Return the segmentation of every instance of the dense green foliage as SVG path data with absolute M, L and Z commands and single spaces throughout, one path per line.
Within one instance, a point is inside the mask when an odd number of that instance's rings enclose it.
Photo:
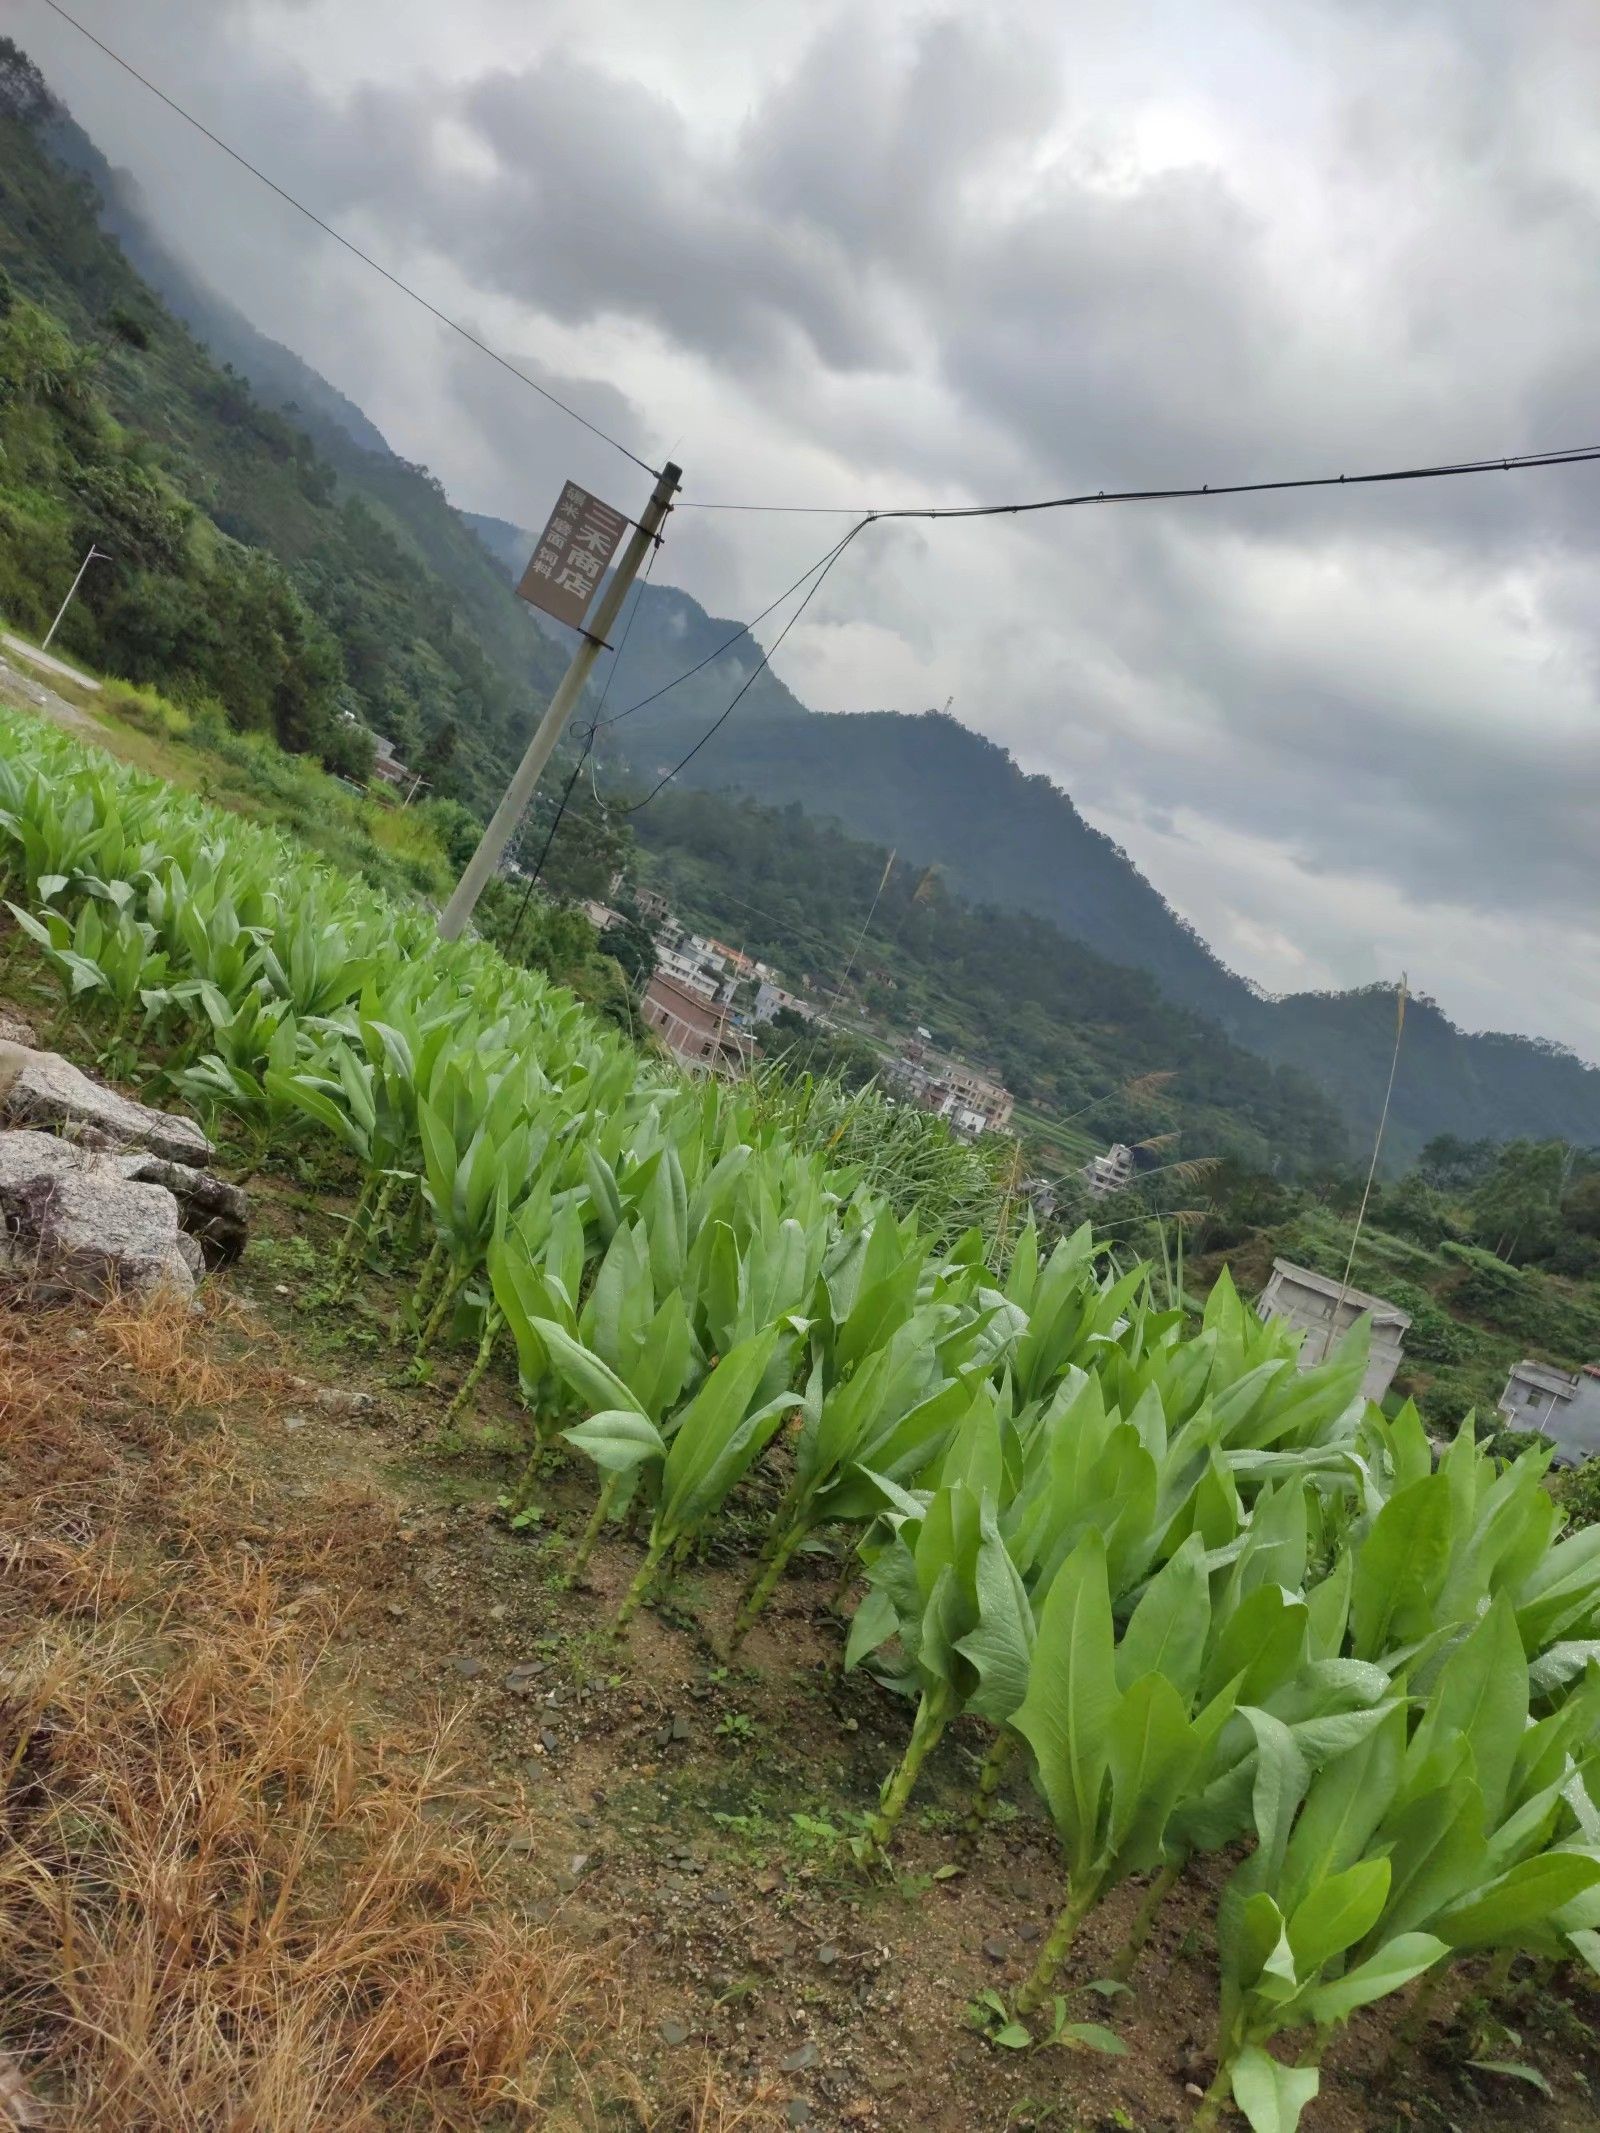
M 91 572 L 60 634 L 66 652 L 184 698 L 213 697 L 237 727 L 270 731 L 288 748 L 313 748 L 345 768 L 350 744 L 339 714 L 348 712 L 393 740 L 401 756 L 427 768 L 437 787 L 481 804 L 494 792 L 531 709 L 559 672 L 560 651 L 538 630 L 425 470 L 356 447 L 325 423 L 321 442 L 342 454 L 336 469 L 296 420 L 263 406 L 229 365 L 219 365 L 162 304 L 97 219 L 98 191 L 115 185 L 98 154 L 60 114 L 32 109 L 25 119 L 0 113 L 0 265 L 14 294 L 6 331 L 0 427 L 0 608 L 25 629 L 43 630 L 92 538 L 114 554 Z

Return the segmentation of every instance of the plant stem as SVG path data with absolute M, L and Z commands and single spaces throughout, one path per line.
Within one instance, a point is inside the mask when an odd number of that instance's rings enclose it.
M 1130 1980 L 1162 1904 L 1183 1871 L 1185 1860 L 1166 1863 L 1154 1877 L 1146 1890 L 1126 1940 L 1109 1970 L 1109 1976 L 1117 1982 L 1126 1983 Z
M 420 1322 L 426 1305 L 431 1294 L 434 1282 L 445 1253 L 444 1239 L 440 1236 L 435 1241 L 421 1270 L 411 1301 L 411 1310 L 414 1319 Z
M 880 1852 L 888 1848 L 914 1787 L 922 1763 L 943 1734 L 950 1712 L 948 1691 L 923 1691 L 909 1741 L 897 1768 L 883 1784 L 878 1811 L 870 1818 L 867 1834 L 870 1846 Z
M 446 1427 L 467 1406 L 488 1368 L 505 1321 L 497 1306 L 491 1305 L 485 1315 L 484 1327 L 475 1358 L 448 1408 L 444 1420 Z
M 594 1548 L 608 1518 L 624 1477 L 619 1471 L 608 1476 L 600 1492 L 594 1509 L 579 1541 L 570 1565 L 570 1575 L 576 1578 L 585 1570 Z
M 651 1539 L 643 1564 L 628 1590 L 611 1627 L 611 1635 L 619 1636 L 650 1591 L 662 1562 L 673 1542 L 666 1536 Z
M 968 1836 L 976 1836 L 987 1826 L 1001 1782 L 1020 1746 L 1020 1737 L 1009 1730 L 1001 1730 L 990 1744 L 981 1765 L 971 1807 L 966 1821 L 965 1832 Z
M 1216 2074 L 1197 2108 L 1191 2121 L 1191 2133 L 1208 2133 L 1220 2123 L 1221 2112 L 1231 2093 L 1232 2060 L 1220 2061 Z
M 336 1278 L 354 1251 L 357 1237 L 376 1182 L 369 1176 L 364 1181 L 355 1206 L 347 1222 L 346 1229 L 334 1258 L 330 1272 Z
M 447 1272 L 429 1316 L 422 1329 L 417 1344 L 416 1353 L 419 1358 L 427 1351 L 456 1298 L 457 1293 L 465 1278 L 465 1269 L 453 1265 Z
M 810 1531 L 808 1505 L 802 1504 L 773 1550 L 764 1569 L 759 1568 L 753 1581 L 748 1583 L 737 1612 L 728 1647 L 729 1655 L 735 1652 L 771 1597 L 786 1570 L 793 1553 Z
M 855 1548 L 847 1546 L 845 1560 L 837 1582 L 830 1595 L 828 1603 L 829 1610 L 836 1614 L 840 1613 L 859 1575 L 859 1566 Z
M 1416 2046 L 1431 2014 L 1445 1975 L 1445 1965 L 1440 1965 L 1426 1973 L 1420 1982 L 1405 2015 L 1393 2032 L 1389 2051 L 1378 2073 L 1379 2082 L 1386 2082 L 1392 2079 L 1400 2063 Z
M 1082 1921 L 1097 1899 L 1099 1891 L 1095 1883 L 1086 1881 L 1081 1890 L 1071 1893 L 1040 1953 L 1033 1970 L 1016 1997 L 1014 2008 L 1019 2017 L 1026 2017 L 1040 2006 L 1053 1985 L 1057 1974 L 1071 1947 Z

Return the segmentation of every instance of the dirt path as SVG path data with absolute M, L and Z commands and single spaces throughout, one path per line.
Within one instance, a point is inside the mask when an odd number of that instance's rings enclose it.
M 81 738 L 92 741 L 103 740 L 105 731 L 100 721 L 27 671 L 22 655 L 31 650 L 1 631 L 0 642 L 13 649 L 10 659 L 0 654 L 0 702 L 43 715 Z M 36 651 L 31 658 L 85 688 L 98 691 L 100 685 Z

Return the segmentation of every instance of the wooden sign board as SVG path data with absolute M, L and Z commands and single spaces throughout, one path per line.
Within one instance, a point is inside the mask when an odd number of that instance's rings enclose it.
M 592 599 L 629 523 L 625 516 L 571 482 L 566 483 L 517 590 L 520 597 L 573 627 L 581 628 Z

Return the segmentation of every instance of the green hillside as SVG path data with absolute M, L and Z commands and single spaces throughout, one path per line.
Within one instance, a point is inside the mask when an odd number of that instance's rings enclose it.
M 761 675 L 715 741 L 683 771 L 683 784 L 738 793 L 779 808 L 793 803 L 923 867 L 936 865 L 947 885 L 970 901 L 1044 919 L 1103 958 L 1150 973 L 1168 999 L 1211 1017 L 1237 1046 L 1312 1078 L 1360 1136 L 1372 1130 L 1387 1078 L 1394 1026 L 1393 988 L 1269 998 L 1225 966 L 1112 840 L 1083 820 L 1068 795 L 1044 776 L 1027 774 L 1002 747 L 940 712 L 816 714 L 769 672 Z M 1584 1145 L 1600 1140 L 1600 1072 L 1557 1045 L 1517 1035 L 1461 1032 L 1430 999 L 1413 998 L 1389 1130 L 1388 1159 L 1398 1168 L 1441 1131 L 1469 1138 L 1561 1137 Z M 681 758 L 725 707 L 760 655 L 746 635 L 671 694 L 614 730 L 617 774 L 650 782 Z M 624 706 L 661 688 L 734 636 L 738 623 L 713 617 L 679 589 L 653 585 L 645 589 L 616 696 Z M 473 521 L 508 568 L 527 537 L 497 521 Z
M 1045 1118 L 1069 1118 L 1092 1106 L 1085 1127 L 1095 1147 L 1180 1127 L 1185 1155 L 1226 1153 L 1254 1166 L 1303 1171 L 1339 1162 L 1350 1153 L 1337 1112 L 1303 1075 L 1269 1065 L 1232 1042 L 1209 1020 L 1166 999 L 1149 975 L 1109 962 L 1038 917 L 969 905 L 935 874 L 897 863 L 883 882 L 887 850 L 810 819 L 795 805 L 780 811 L 721 795 L 673 788 L 634 818 L 646 868 L 682 911 L 797 977 L 810 973 L 830 992 L 850 966 L 844 1002 L 903 1035 L 924 1024 L 937 1042 L 997 1071 L 1026 1107 Z M 1159 1092 L 1133 1098 L 1119 1093 L 1130 1079 L 1171 1075 Z M 1080 1144 L 1046 1131 L 1056 1162 L 1070 1162 Z
M 322 411 L 320 449 L 300 421 L 262 406 L 236 371 L 216 361 L 152 291 L 97 218 L 101 197 L 84 171 L 103 163 L 57 110 L 17 116 L 14 96 L 0 108 L 0 269 L 6 274 L 4 460 L 0 467 L 0 607 L 25 629 L 43 629 L 91 539 L 114 554 L 90 575 L 61 632 L 62 649 L 135 680 L 223 703 L 232 722 L 342 761 L 349 739 L 343 712 L 390 736 L 405 758 L 426 760 L 436 783 L 483 807 L 560 669 L 561 653 L 538 629 L 425 470 L 359 447 Z

